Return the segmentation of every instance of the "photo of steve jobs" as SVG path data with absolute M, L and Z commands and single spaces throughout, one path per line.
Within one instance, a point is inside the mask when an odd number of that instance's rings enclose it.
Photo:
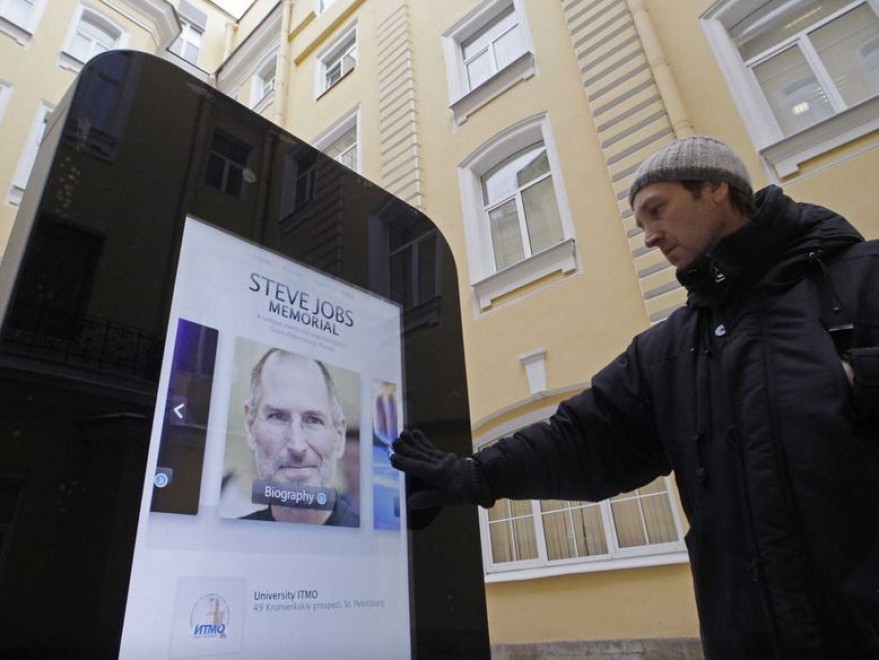
M 276 347 L 262 348 L 245 379 L 239 371 L 231 398 L 220 517 L 350 527 L 359 527 L 359 493 L 349 493 L 352 488 L 359 489 L 359 480 L 351 479 L 352 466 L 344 464 L 346 449 L 359 440 L 356 406 L 359 401 L 359 382 L 355 373 L 326 365 L 321 361 Z M 238 358 L 254 352 L 255 343 L 240 339 L 236 348 L 236 366 L 243 371 L 247 362 Z M 359 475 L 359 462 L 352 470 Z

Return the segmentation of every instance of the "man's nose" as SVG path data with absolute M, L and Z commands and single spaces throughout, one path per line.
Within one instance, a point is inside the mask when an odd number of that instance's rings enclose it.
M 291 422 L 286 425 L 284 438 L 285 444 L 291 451 L 298 452 L 304 452 L 308 445 L 307 440 L 307 434 L 301 422 L 298 418 L 294 418 Z
M 646 248 L 651 248 L 657 245 L 661 237 L 661 232 L 659 232 L 654 229 L 648 227 L 644 229 L 644 243 Z

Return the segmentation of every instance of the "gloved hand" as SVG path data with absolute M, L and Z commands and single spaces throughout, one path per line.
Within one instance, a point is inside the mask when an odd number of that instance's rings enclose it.
M 494 504 L 495 498 L 480 465 L 474 459 L 443 451 L 434 446 L 420 430 L 403 431 L 393 445 L 394 453 L 390 459 L 393 466 L 415 479 L 419 488 L 410 494 L 409 505 L 412 509 L 422 509 L 440 505 L 478 504 L 488 508 Z

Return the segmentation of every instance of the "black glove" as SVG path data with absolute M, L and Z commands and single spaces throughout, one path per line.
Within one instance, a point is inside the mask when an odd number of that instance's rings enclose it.
M 495 498 L 479 464 L 471 458 L 459 456 L 436 448 L 420 430 L 403 431 L 393 445 L 394 453 L 390 459 L 393 466 L 419 482 L 420 488 L 409 495 L 409 506 L 413 509 L 422 509 L 438 505 L 473 504 L 489 507 L 494 504 Z

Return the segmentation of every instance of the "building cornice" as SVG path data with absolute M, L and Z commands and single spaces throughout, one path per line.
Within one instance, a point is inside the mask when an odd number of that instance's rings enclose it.
M 168 48 L 180 32 L 180 24 L 175 10 L 168 0 L 101 0 L 105 4 L 142 27 L 150 34 L 156 45 L 156 51 L 160 53 Z
M 271 50 L 277 48 L 280 42 L 282 25 L 282 3 L 279 2 L 266 17 L 240 44 L 218 68 L 216 72 L 217 85 L 222 91 L 226 92 L 239 86 L 254 72 L 255 68 Z

